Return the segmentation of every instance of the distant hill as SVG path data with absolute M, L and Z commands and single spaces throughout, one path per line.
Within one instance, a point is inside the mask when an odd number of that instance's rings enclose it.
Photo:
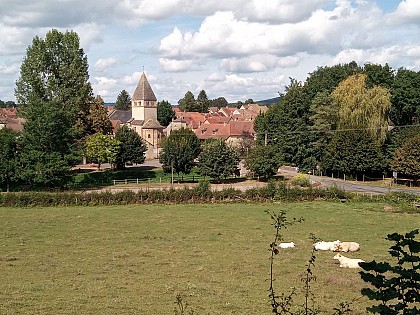
M 269 106 L 275 104 L 277 104 L 281 98 L 282 97 L 274 97 L 276 98 L 267 99 L 265 100 L 255 101 L 253 102 L 260 105 L 264 105 Z M 236 101 L 235 103 L 229 103 L 228 106 L 231 107 L 236 107 L 237 105 Z
M 264 105 L 269 106 L 275 104 L 276 104 L 280 101 L 281 97 L 277 97 L 273 98 L 264 100 L 254 102 L 260 105 Z

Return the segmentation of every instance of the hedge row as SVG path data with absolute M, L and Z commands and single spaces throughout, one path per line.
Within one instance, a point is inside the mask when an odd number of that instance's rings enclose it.
M 252 188 L 245 191 L 241 191 L 233 188 L 229 188 L 219 191 L 212 191 L 208 182 L 201 182 L 198 186 L 191 188 L 185 187 L 181 189 L 145 190 L 140 190 L 136 192 L 129 190 L 122 191 L 114 193 L 110 191 L 98 192 L 62 192 L 58 193 L 44 192 L 32 192 L 4 193 L 0 194 L 0 206 L 5 207 L 31 207 L 40 206 L 44 207 L 59 206 L 87 206 L 110 205 L 119 205 L 153 203 L 193 203 L 214 202 L 257 202 L 290 201 L 333 200 L 348 200 L 352 198 L 359 200 L 364 198 L 360 196 L 356 197 L 337 188 L 322 189 L 289 187 L 282 182 L 279 183 L 269 182 L 266 187 L 260 188 Z M 408 201 L 416 197 L 408 197 L 411 195 L 399 195 L 398 198 L 404 198 Z M 371 197 L 366 196 L 366 200 L 371 200 Z

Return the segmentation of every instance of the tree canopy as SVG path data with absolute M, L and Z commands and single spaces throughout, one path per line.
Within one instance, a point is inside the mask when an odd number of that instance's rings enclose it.
M 72 166 L 76 165 L 80 156 L 74 141 L 76 133 L 75 128 L 72 123 L 71 115 L 63 108 L 59 106 L 53 101 L 44 102 L 38 101 L 34 101 L 25 111 L 26 122 L 24 124 L 24 131 L 22 135 L 21 145 L 19 174 L 22 179 L 32 184 L 53 187 L 62 185 L 66 180 Z
M 202 113 L 207 113 L 209 110 L 210 102 L 205 91 L 203 90 L 201 90 L 197 98 L 197 107 L 199 112 Z
M 131 129 L 126 126 L 122 126 L 116 131 L 115 139 L 120 142 L 119 151 L 116 160 L 116 164 L 118 169 L 124 168 L 127 162 L 139 164 L 144 163 L 145 159 L 145 153 L 147 150 L 147 146 L 145 142 L 139 135 L 137 132 Z
M 8 192 L 9 186 L 12 181 L 16 179 L 17 175 L 17 168 L 18 164 L 17 160 L 18 156 L 18 139 L 19 133 L 8 128 L 2 128 L 0 131 L 0 187 L 5 185 Z
M 338 113 L 339 119 L 338 124 L 338 128 L 343 129 L 367 129 L 368 133 L 375 139 L 381 142 L 385 140 L 388 124 L 388 120 L 391 103 L 391 95 L 388 89 L 380 86 L 374 86 L 371 88 L 367 88 L 365 83 L 366 79 L 366 74 L 356 74 L 342 81 L 332 93 L 333 101 L 337 102 L 339 107 Z
M 85 152 L 87 157 L 96 161 L 98 165 L 99 170 L 102 163 L 109 163 L 111 164 L 116 163 L 120 145 L 120 141 L 109 135 L 105 135 L 101 133 L 96 133 L 88 137 L 85 147 Z
M 179 175 L 179 173 L 189 174 L 194 165 L 194 161 L 198 156 L 200 152 L 200 143 L 196 135 L 192 130 L 181 128 L 181 129 L 173 131 L 169 136 L 162 141 L 162 152 L 160 155 L 159 159 L 162 164 L 163 170 L 168 173 L 172 171 L 172 170 Z
M 391 164 L 392 169 L 402 174 L 406 175 L 411 176 L 416 180 L 420 177 L 420 136 L 417 136 L 407 140 L 402 146 L 402 147 L 396 150 L 394 156 L 393 160 Z
M 416 124 L 420 124 L 420 73 L 405 69 L 399 69 L 396 73 L 392 88 L 392 104 L 390 118 L 393 124 L 398 126 Z
M 234 173 L 237 169 L 239 161 L 239 157 L 235 149 L 230 146 L 222 139 L 210 139 L 205 143 L 202 151 L 199 156 L 199 164 L 200 174 L 203 176 L 207 176 L 218 180 L 226 178 Z
M 223 97 L 217 97 L 219 98 L 212 99 L 210 102 L 209 106 L 212 107 L 217 107 L 219 109 L 223 107 L 229 106 L 228 105 L 228 101 Z
M 89 97 L 93 91 L 88 81 L 89 77 L 88 72 L 88 60 L 83 50 L 79 45 L 79 38 L 76 32 L 71 31 L 67 31 L 63 33 L 55 29 L 51 29 L 46 35 L 45 39 L 36 36 L 27 50 L 26 55 L 20 69 L 20 76 L 16 83 L 15 95 L 21 109 L 25 110 L 29 107 L 40 102 L 51 101 L 69 113 L 72 120 L 76 122 L 77 116 L 83 107 L 87 105 Z
M 199 111 L 197 106 L 195 98 L 192 92 L 191 91 L 187 91 L 184 97 L 178 101 L 178 104 L 181 111 L 191 112 L 198 111 Z
M 122 90 L 118 96 L 114 106 L 114 109 L 128 111 L 126 110 L 130 110 L 131 106 L 131 98 L 129 94 L 126 90 Z
M 172 120 L 172 119 L 176 117 L 175 113 L 172 108 L 172 105 L 167 101 L 163 100 L 157 103 L 157 119 L 162 126 L 168 126 Z
M 108 134 L 108 135 L 113 133 L 113 127 L 111 122 L 108 116 L 107 110 L 104 106 L 104 102 L 102 98 L 98 95 L 97 97 L 91 100 L 90 104 L 89 113 L 87 118 L 88 122 L 88 127 L 87 134 L 92 134 L 97 133 Z
M 280 166 L 276 156 L 275 150 L 270 146 L 259 145 L 252 148 L 251 149 L 248 155 L 245 159 L 245 164 L 246 168 L 252 172 L 255 176 L 262 177 L 267 179 L 271 177 L 276 174 L 279 167 Z

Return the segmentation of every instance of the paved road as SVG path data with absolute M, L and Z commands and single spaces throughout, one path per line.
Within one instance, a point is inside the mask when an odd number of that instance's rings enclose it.
M 374 186 L 365 184 L 361 184 L 351 181 L 346 181 L 342 180 L 323 177 L 315 176 L 311 175 L 310 177 L 312 181 L 319 182 L 323 185 L 329 187 L 336 185 L 337 187 L 350 192 L 354 192 L 378 194 L 385 194 L 391 192 L 399 192 L 412 193 L 420 196 L 420 189 L 401 188 L 389 187 L 388 188 L 384 187 Z
M 385 194 L 391 192 L 402 192 L 415 194 L 420 196 L 420 189 L 413 188 L 409 188 L 383 187 L 369 185 L 353 181 L 346 181 L 339 179 L 310 175 L 310 179 L 312 183 L 320 183 L 324 187 L 330 187 L 335 186 L 346 191 L 350 192 L 354 192 L 370 194 Z M 280 171 L 281 174 L 287 177 L 292 177 L 298 173 L 288 168 L 287 169 L 281 168 Z

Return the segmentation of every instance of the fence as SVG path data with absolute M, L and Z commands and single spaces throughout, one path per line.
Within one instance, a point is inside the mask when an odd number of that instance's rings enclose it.
M 205 179 L 205 177 L 198 175 L 183 175 L 181 176 L 176 176 L 172 178 L 169 177 L 149 178 L 124 179 L 117 180 L 117 179 L 112 180 L 112 184 L 115 185 L 141 184 L 148 183 L 148 184 L 153 183 L 180 183 L 197 182 L 202 179 Z

